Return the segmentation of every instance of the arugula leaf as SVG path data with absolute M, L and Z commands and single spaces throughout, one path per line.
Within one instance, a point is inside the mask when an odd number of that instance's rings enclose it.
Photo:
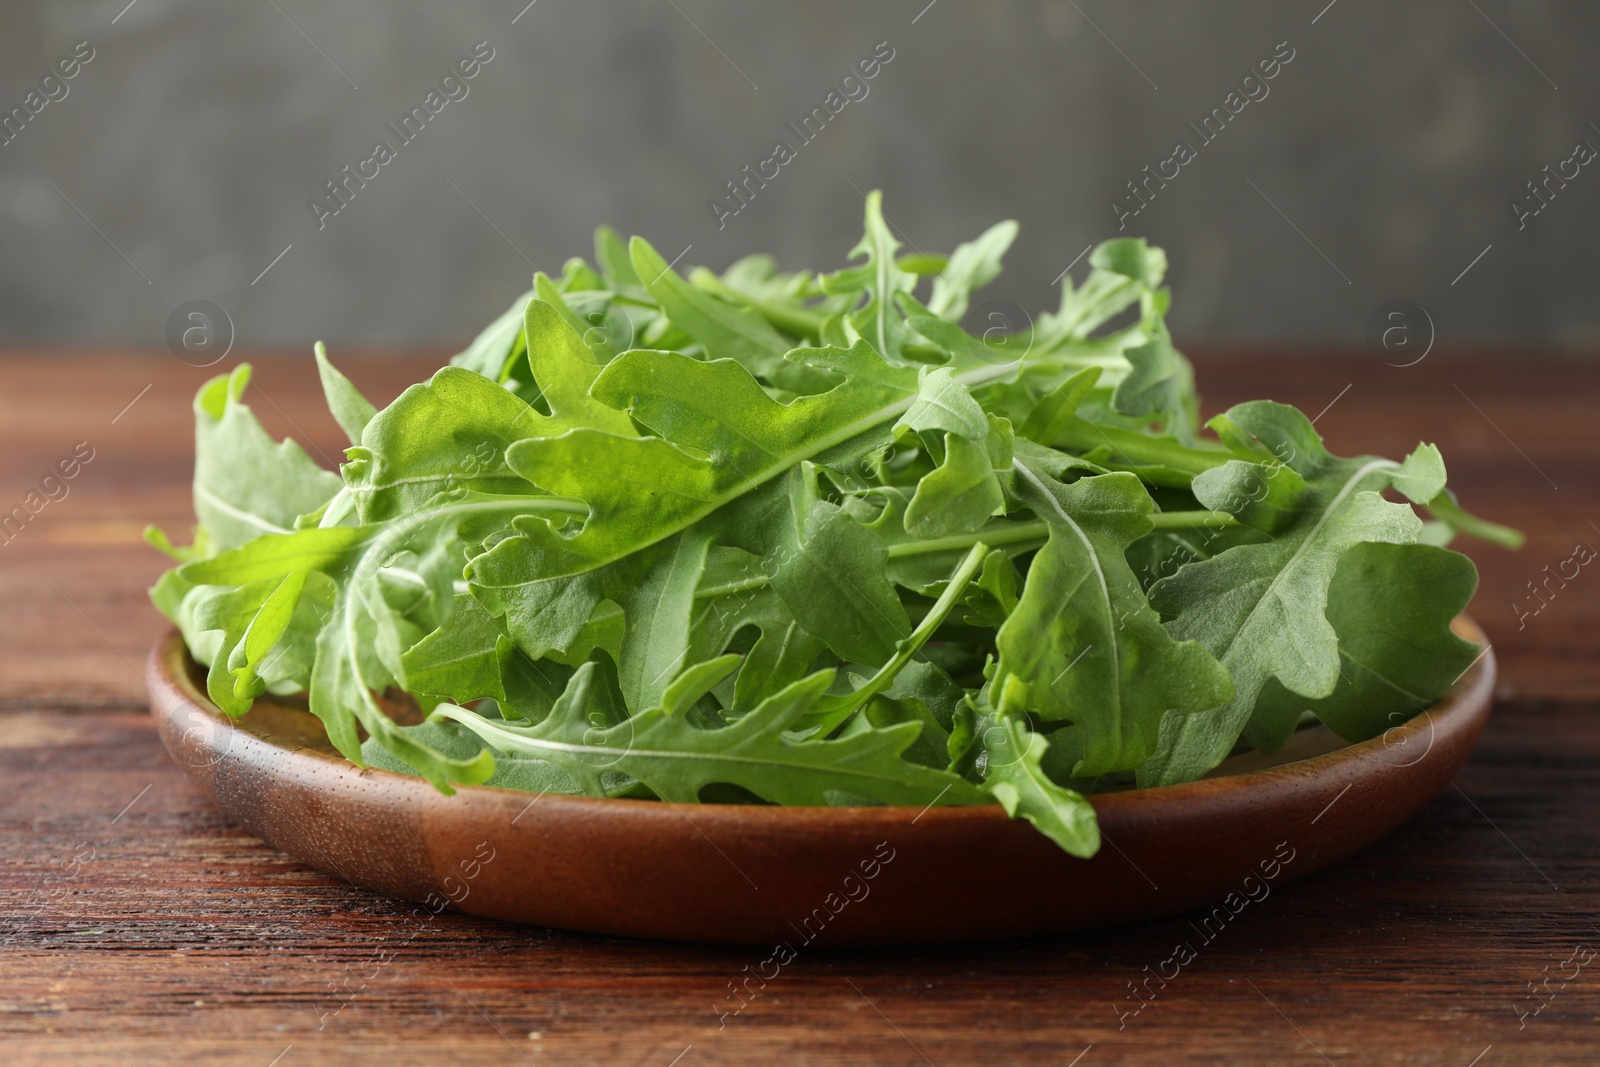
M 528 301 L 536 295 L 532 290 L 516 299 L 509 308 L 484 329 L 465 350 L 452 357 L 451 364 L 474 372 L 497 382 L 503 380 L 508 367 L 524 346 L 523 329 L 524 311 Z
M 917 276 L 900 267 L 894 256 L 901 244 L 892 234 L 882 212 L 880 192 L 874 191 L 866 197 L 864 237 L 850 253 L 851 258 L 865 257 L 865 262 L 860 266 L 839 271 L 822 279 L 823 290 L 831 294 L 864 294 L 864 302 L 845 318 L 854 336 L 865 340 L 884 359 L 894 363 L 902 362 L 902 352 L 912 333 L 896 310 L 896 299 L 899 294 L 910 294 Z
M 964 600 L 971 612 L 966 618 L 970 624 L 999 630 L 1019 604 L 1017 569 L 1003 550 L 995 549 L 985 557 L 980 575 Z
M 253 375 L 249 364 L 241 364 L 229 374 L 210 379 L 197 393 L 194 404 L 196 419 L 196 462 L 193 494 L 196 514 L 211 552 L 239 546 L 262 534 L 290 533 L 298 516 L 318 510 L 342 487 L 338 476 L 321 468 L 294 441 L 273 442 L 249 408 L 239 400 Z
M 1049 539 L 1032 561 L 1022 597 L 997 633 L 999 659 L 994 686 L 1002 713 L 1012 705 L 1032 711 L 1047 721 L 1072 721 L 1081 728 L 1085 752 L 1073 775 L 1087 777 L 1138 767 L 1152 752 L 1163 715 L 1184 716 L 1227 702 L 1233 689 L 1227 672 L 1196 641 L 1172 639 L 1148 603 L 1125 557 L 1127 547 L 1150 530 L 1154 504 L 1135 476 L 1121 472 L 1095 476 L 1065 485 L 1019 462 L 1016 468 L 1016 495 L 1050 526 Z
M 784 731 L 817 703 L 833 680 L 833 671 L 820 671 L 783 689 L 734 723 L 719 729 L 702 729 L 660 707 L 645 710 L 620 723 L 597 730 L 588 716 L 593 664 L 580 667 L 558 705 L 543 722 L 532 726 L 494 722 L 452 706 L 441 706 L 434 714 L 460 723 L 497 748 L 547 760 L 594 789 L 603 770 L 614 769 L 642 782 L 664 801 L 698 803 L 701 790 L 713 784 L 734 784 L 772 803 L 821 806 L 839 796 L 886 804 L 928 804 L 939 798 L 954 803 L 980 801 L 980 791 L 956 775 L 904 761 L 899 755 L 914 741 L 920 728 L 913 722 L 866 730 L 838 740 L 793 741 Z
M 486 786 L 537 793 L 552 793 L 560 795 L 583 795 L 583 789 L 565 772 L 544 760 L 516 757 L 502 753 L 497 757 L 494 773 L 481 784 Z M 453 758 L 467 758 L 482 750 L 482 743 L 475 734 L 448 720 L 438 720 L 405 728 L 405 732 L 412 740 Z M 369 740 L 362 745 L 362 757 L 368 767 L 405 774 L 413 773 L 410 765 L 392 755 L 377 740 Z M 614 775 L 602 787 L 604 796 L 618 796 L 628 791 L 633 784 L 624 776 Z
M 369 530 L 357 527 L 308 528 L 291 533 L 265 534 L 240 546 L 179 567 L 176 572 L 184 581 L 198 585 L 242 585 L 266 579 L 277 579 L 294 572 L 334 570 L 347 561 L 352 550 L 371 534 Z
M 1122 353 L 1132 369 L 1116 386 L 1112 396 L 1112 404 L 1118 413 L 1129 416 L 1161 415 L 1178 438 L 1186 443 L 1189 439 L 1187 416 L 1193 394 L 1193 374 L 1189 364 L 1174 347 L 1164 322 L 1156 317 L 1146 328 L 1150 339 L 1142 344 L 1125 348 Z
M 1343 460 L 1328 453 L 1305 415 L 1287 406 L 1261 400 L 1233 407 L 1224 418 L 1284 461 L 1256 463 L 1233 461 L 1194 478 L 1197 500 L 1274 535 L 1271 542 L 1241 545 L 1183 567 L 1151 588 L 1150 601 L 1159 611 L 1176 616 L 1169 627 L 1175 636 L 1199 641 L 1229 669 L 1238 693 L 1217 715 L 1182 718 L 1171 714 L 1162 723 L 1159 750 L 1139 771 L 1140 784 L 1162 784 L 1197 778 L 1227 755 L 1251 719 L 1261 688 L 1273 677 L 1298 695 L 1315 699 L 1331 695 L 1339 677 L 1338 637 L 1324 615 L 1329 587 L 1344 551 L 1361 542 L 1414 543 L 1422 524 L 1409 506 L 1384 500 L 1380 492 L 1393 486 L 1420 503 L 1436 496 L 1445 475 L 1436 449 L 1423 445 L 1403 464 L 1370 456 Z M 1292 483 L 1287 505 L 1278 491 L 1285 481 Z
M 699 361 L 678 353 L 635 349 L 603 368 L 591 391 L 596 398 L 628 409 L 634 418 L 663 436 L 628 438 L 580 427 L 557 437 L 525 438 L 506 450 L 510 468 L 547 492 L 584 501 L 589 511 L 581 529 L 569 536 L 541 517 L 515 519 L 512 533 L 472 560 L 466 570 L 473 592 L 497 615 L 507 616 L 507 631 L 530 656 L 542 655 L 572 633 L 571 620 L 586 617 L 600 596 L 595 572 L 683 530 L 803 462 L 848 463 L 889 442 L 889 423 L 909 408 L 915 395 L 916 371 L 891 367 L 866 344 L 849 349 L 797 349 L 789 357 L 838 374 L 842 381 L 826 392 L 801 396 L 783 405 L 769 397 L 747 370 L 732 360 Z M 564 626 L 554 631 L 542 617 L 554 607 Z M 1000 372 L 986 367 L 972 375 L 998 377 Z
M 691 633 L 689 662 L 702 662 L 735 645 L 739 633 L 752 628 L 761 634 L 745 650 L 727 712 L 741 714 L 808 673 L 826 644 L 803 627 L 773 587 L 761 556 L 732 547 L 720 546 L 711 548 L 696 596 L 697 612 Z
M 918 396 L 894 429 L 909 428 L 944 452 L 939 466 L 921 478 L 903 518 L 908 533 L 920 537 L 936 537 L 976 530 L 990 517 L 1003 510 L 1005 501 L 1001 478 L 1011 467 L 1013 434 L 1009 421 L 987 414 L 947 367 L 923 371 Z
M 984 789 L 1002 805 L 1010 817 L 1023 818 L 1073 856 L 1091 858 L 1099 849 L 1101 837 L 1092 804 L 1079 793 L 1055 784 L 1040 766 L 1050 742 L 1042 735 L 1028 729 L 1024 720 L 1008 717 L 986 719 L 980 733 L 985 753 Z
M 623 609 L 625 621 L 619 664 L 619 678 L 625 702 L 632 711 L 658 705 L 674 676 L 694 666 L 687 661 L 695 606 L 695 597 L 706 563 L 710 540 L 705 531 L 689 530 L 628 561 L 636 565 L 617 569 L 605 592 Z
M 631 347 L 636 331 L 633 320 L 605 294 L 564 293 L 558 285 L 540 271 L 534 277 L 536 299 L 555 311 L 572 332 L 580 337 L 591 353 L 588 362 L 603 365 L 615 357 L 619 350 L 615 341 L 625 339 L 622 348 Z M 542 399 L 538 394 L 538 382 L 522 383 L 515 380 L 511 374 L 521 370 L 514 358 L 502 382 L 532 403 Z M 514 355 L 525 355 L 528 333 L 525 326 L 521 350 Z M 582 313 L 569 302 L 569 294 L 578 303 Z M 534 368 L 528 367 L 529 376 L 534 376 Z
M 720 277 L 702 267 L 693 269 L 688 278 L 696 287 L 750 307 L 782 332 L 814 342 L 819 339 L 827 310 L 840 303 L 842 298 L 834 298 L 809 306 L 807 301 L 816 295 L 810 272 L 780 273 L 773 257 L 753 254 L 736 261 Z
M 1078 410 L 1098 381 L 1104 368 L 1092 366 L 1083 368 L 1070 375 L 1035 404 L 1020 427 L 1020 434 L 1027 439 L 1048 445 L 1059 441 L 1075 421 L 1079 421 Z
M 606 284 L 615 292 L 637 297 L 647 291 L 632 263 L 628 247 L 612 227 L 602 225 L 597 228 L 595 238 L 596 261 Z
M 524 427 L 540 413 L 508 391 L 476 372 L 450 366 L 437 372 L 428 383 L 411 386 L 366 425 L 361 445 L 346 450 L 350 460 L 342 467 L 346 485 L 356 502 L 356 513 L 363 524 L 393 520 L 414 512 L 441 493 L 461 488 L 490 492 L 532 492 L 533 486 L 505 466 L 504 451 L 526 433 Z
M 633 268 L 662 310 L 673 323 L 699 340 L 710 359 L 733 359 L 756 373 L 769 376 L 781 366 L 785 354 L 791 347 L 777 331 L 755 311 L 728 304 L 694 287 L 677 275 L 665 259 L 642 238 L 634 238 L 630 247 Z
M 314 354 L 329 409 L 353 445 L 360 443 L 363 431 L 376 413 L 376 409 L 328 359 L 324 344 L 319 341 L 314 346 Z
M 864 525 L 855 521 L 837 505 L 818 498 L 814 472 L 798 470 L 791 477 L 789 521 L 777 530 L 767 556 L 772 586 L 802 628 L 820 638 L 840 659 L 878 666 L 894 655 L 896 643 L 910 634 L 911 624 L 885 573 L 887 550 Z
M 927 307 L 932 314 L 950 322 L 959 322 L 966 313 L 971 294 L 993 281 L 1001 272 L 1001 260 L 1017 236 L 1019 227 L 1015 221 L 1007 220 L 991 227 L 976 239 L 957 246 L 934 281 Z
M 404 652 L 402 659 L 402 672 L 411 691 L 446 698 L 461 703 L 488 697 L 503 701 L 505 694 L 502 678 L 505 657 L 514 651 L 500 632 L 493 617 L 468 593 L 456 594 L 447 620 Z
M 271 640 L 276 641 L 292 612 L 293 603 L 285 604 L 281 591 L 297 598 L 305 575 L 299 574 L 295 583 L 288 578 L 259 580 L 237 588 L 217 591 L 196 602 L 193 611 L 193 625 L 201 631 L 220 631 L 222 636 L 215 646 L 207 679 L 207 694 L 224 712 L 236 717 L 246 713 L 254 699 L 265 687 L 256 685 L 255 665 L 260 659 L 260 651 L 252 660 L 245 646 L 246 637 L 256 626 L 258 618 L 262 620 L 262 630 L 271 632 Z
M 1521 532 L 1506 526 L 1486 521 L 1462 509 L 1451 491 L 1443 488 L 1434 498 L 1427 502 L 1426 509 L 1453 529 L 1493 544 L 1514 550 L 1521 547 L 1526 539 Z
M 1333 693 L 1317 700 L 1299 697 L 1273 678 L 1266 683 L 1244 736 L 1254 747 L 1275 751 L 1294 728 L 1302 711 L 1309 711 L 1347 741 L 1362 741 L 1395 727 L 1440 698 L 1478 657 L 1477 646 L 1454 635 L 1450 623 L 1465 607 L 1477 585 L 1477 571 L 1469 558 L 1434 546 L 1361 543 L 1344 553 L 1329 587 L 1326 616 L 1338 636 L 1340 675 Z
M 1158 287 L 1165 275 L 1167 264 L 1165 253 L 1139 238 L 1121 238 L 1104 242 L 1092 251 L 1088 261 L 1092 271 L 1081 287 L 1075 288 L 1070 275 L 1062 275 L 1062 298 L 1057 312 L 1040 316 L 1035 332 L 1035 345 L 1047 351 L 1068 342 L 1080 342 L 1088 339 L 1092 332 L 1138 301 L 1141 295 Z

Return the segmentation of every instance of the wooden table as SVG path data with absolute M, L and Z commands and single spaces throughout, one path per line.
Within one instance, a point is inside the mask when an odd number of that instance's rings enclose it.
M 1196 358 L 1209 407 L 1267 395 L 1313 412 L 1334 451 L 1399 454 L 1423 438 L 1440 444 L 1466 503 L 1531 535 L 1519 554 L 1468 544 L 1484 575 L 1473 610 L 1492 637 L 1502 669 L 1499 705 L 1480 749 L 1455 786 L 1389 839 L 1252 907 L 1140 1012 L 1118 1024 L 1133 982 L 1192 934 L 1184 917 L 1087 936 L 954 949 L 809 953 L 722 1029 L 713 1006 L 757 951 L 640 942 L 507 926 L 446 913 L 417 928 L 405 906 L 302 867 L 227 824 L 166 758 L 145 711 L 143 655 L 164 625 L 144 597 L 163 560 L 138 541 L 145 522 L 187 535 L 192 393 L 209 374 L 164 354 L 16 352 L 0 358 L 0 514 L 83 441 L 94 457 L 0 552 L 0 1058 L 4 1064 L 592 1064 L 1113 1064 L 1571 1064 L 1600 1062 L 1600 960 L 1574 973 L 1573 948 L 1600 949 L 1600 717 L 1600 575 L 1584 573 L 1520 628 L 1513 603 L 1529 605 L 1527 584 L 1582 542 L 1600 545 L 1600 362 L 1437 352 L 1415 368 L 1389 368 L 1374 357 L 1298 352 Z M 253 405 L 274 434 L 292 433 L 331 465 L 342 437 L 321 409 L 311 357 L 304 354 L 260 356 Z M 438 362 L 429 354 L 343 359 L 349 374 L 381 404 Z M 1026 894 L 1029 887 L 995 885 L 994 894 Z

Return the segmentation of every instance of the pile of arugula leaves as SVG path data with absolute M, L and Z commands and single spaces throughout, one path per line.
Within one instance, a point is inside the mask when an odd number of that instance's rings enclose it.
M 153 528 L 146 538 L 178 560 L 150 593 L 181 630 L 219 709 L 238 717 L 262 694 L 302 695 L 351 762 L 419 774 L 448 794 L 454 782 L 605 797 L 807 805 L 999 803 L 1078 857 L 1095 853 L 1100 837 L 1086 792 L 1191 781 L 1243 746 L 1272 750 L 1313 719 L 1352 741 L 1377 735 L 1440 697 L 1477 653 L 1448 629 L 1477 583 L 1471 561 L 1442 547 L 1457 530 L 1514 546 L 1519 535 L 1462 512 L 1448 491 L 1440 452 L 1425 443 L 1403 460 L 1332 456 L 1301 411 L 1265 400 L 1238 405 L 1200 428 L 1191 369 L 1168 335 L 1164 253 L 1132 238 L 1100 244 L 1081 285 L 1064 276 L 1060 307 L 1024 330 L 975 336 L 962 328 L 973 292 L 993 280 L 1018 227 L 1005 221 L 946 256 L 902 256 L 873 193 L 853 265 L 831 274 L 781 273 L 765 255 L 682 277 L 645 241 L 598 231 L 597 269 L 578 259 L 535 285 L 446 367 L 378 412 L 316 348 L 327 403 L 352 443 L 338 475 L 317 467 L 293 441 L 273 442 L 242 401 L 249 365 L 206 383 L 196 398 L 195 541 L 180 549 Z M 407 694 L 423 714 L 410 726 L 388 714 Z

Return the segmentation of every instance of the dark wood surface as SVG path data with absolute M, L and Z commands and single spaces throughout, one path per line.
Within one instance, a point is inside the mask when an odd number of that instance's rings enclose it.
M 163 561 L 138 540 L 147 521 L 187 535 L 192 392 L 210 374 L 158 353 L 12 353 L 0 359 L 0 515 L 22 503 L 44 474 L 86 440 L 95 456 L 0 552 L 0 1055 L 8 1063 L 443 1064 L 1082 1064 L 1585 1064 L 1600 1061 L 1600 956 L 1600 863 L 1600 578 L 1586 569 L 1534 616 L 1529 587 L 1584 542 L 1600 546 L 1600 363 L 1506 352 L 1472 355 L 1437 352 L 1415 368 L 1390 368 L 1373 358 L 1302 352 L 1197 357 L 1208 409 L 1260 395 L 1300 404 L 1317 420 L 1334 451 L 1400 454 L 1421 439 L 1439 443 L 1466 504 L 1531 535 L 1518 554 L 1467 544 L 1484 577 L 1472 610 L 1491 636 L 1502 668 L 1499 703 L 1478 752 L 1455 784 L 1394 835 L 1343 863 L 1250 905 L 1208 943 L 1184 917 L 1088 935 L 956 949 L 803 953 L 739 1013 L 718 1023 L 730 986 L 765 957 L 759 952 L 583 936 L 414 910 L 304 868 L 233 828 L 191 787 L 160 746 L 144 703 L 143 655 L 164 626 L 143 595 Z M 310 356 L 259 359 L 254 407 L 274 434 L 293 434 L 331 466 L 342 439 L 320 405 Z M 381 404 L 436 362 L 426 356 L 343 359 L 351 377 Z M 1130 992 L 1183 941 L 1195 957 L 1144 1005 Z M 994 896 L 1027 897 L 1028 885 L 993 885 Z

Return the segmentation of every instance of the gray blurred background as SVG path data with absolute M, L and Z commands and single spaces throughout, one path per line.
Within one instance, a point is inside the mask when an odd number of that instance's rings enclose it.
M 100 0 L 90 3 L 0 1 L 0 112 L 18 108 L 80 40 L 95 54 L 0 150 L 0 342 L 163 346 L 167 316 L 184 300 L 209 299 L 229 311 L 241 345 L 461 343 L 523 290 L 534 267 L 555 273 L 569 255 L 589 255 L 596 223 L 647 236 L 668 258 L 720 268 L 749 251 L 774 251 L 785 265 L 836 268 L 859 235 L 862 191 L 884 188 L 886 215 L 914 248 L 942 252 L 1002 217 L 1019 219 L 1023 231 L 992 294 L 1034 308 L 1055 303 L 1051 281 L 1090 244 L 1118 232 L 1109 202 L 1184 139 L 1198 154 L 1126 227 L 1167 248 L 1176 298 L 1171 321 L 1179 341 L 1362 343 L 1373 309 L 1401 297 L 1426 307 L 1443 342 L 1591 344 L 1600 336 L 1600 166 L 1586 166 L 1520 229 L 1512 201 L 1584 142 L 1600 148 L 1600 5 L 1572 0 L 1210 0 L 752 3 L 729 0 L 484 0 L 431 4 L 370 0 Z M 317 221 L 307 201 L 358 160 L 408 111 L 480 40 L 494 57 L 337 215 Z M 894 56 L 809 145 L 788 130 L 882 41 Z M 798 156 L 722 229 L 706 202 L 785 139 Z M 1284 41 L 1295 55 L 1210 145 L 1190 130 Z

